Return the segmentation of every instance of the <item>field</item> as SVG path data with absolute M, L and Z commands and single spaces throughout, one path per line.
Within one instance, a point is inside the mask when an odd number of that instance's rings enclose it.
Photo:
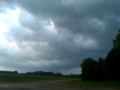
M 13 75 L 7 74 L 9 75 L 3 74 L 1 75 L 0 76 L 0 83 L 14 83 L 27 82 L 36 82 L 45 81 L 58 80 L 66 79 L 68 78 L 61 77 L 47 76 L 31 75 Z
M 75 80 L 73 80 L 65 82 L 68 83 L 66 84 L 77 86 L 75 87 L 79 86 L 83 86 L 84 88 L 84 86 L 88 87 L 92 87 L 103 88 L 114 89 L 112 90 L 116 89 L 120 90 L 120 82 L 114 81 L 107 81 L 101 82 L 87 81 L 82 81 L 79 79 Z
M 93 82 L 87 81 L 85 82 L 80 80 L 80 79 L 73 78 L 59 77 L 49 76 L 45 76 L 29 75 L 0 75 L 0 90 L 120 90 L 120 82 L 114 82 L 110 81 L 106 82 Z

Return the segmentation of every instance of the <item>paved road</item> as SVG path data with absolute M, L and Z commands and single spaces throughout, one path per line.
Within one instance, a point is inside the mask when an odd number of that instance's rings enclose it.
M 12 84 L 0 84 L 0 90 L 108 90 L 106 89 L 101 89 L 95 88 L 81 87 L 75 87 L 67 85 L 64 84 L 63 81 L 48 81 L 46 82 L 32 83 L 26 83 Z

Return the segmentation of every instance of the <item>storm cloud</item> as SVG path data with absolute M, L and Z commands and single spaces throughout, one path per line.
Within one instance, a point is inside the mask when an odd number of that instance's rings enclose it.
M 60 72 L 65 74 L 76 73 L 80 73 L 80 64 L 84 58 L 91 57 L 97 59 L 100 57 L 105 57 L 110 49 L 112 48 L 112 41 L 120 27 L 120 0 L 64 0 L 0 0 L 0 70 L 17 70 L 21 72 L 34 71 L 42 70 L 47 71 Z

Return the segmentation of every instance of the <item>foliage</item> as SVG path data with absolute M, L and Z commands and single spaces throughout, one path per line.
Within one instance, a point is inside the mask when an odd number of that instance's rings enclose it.
M 105 69 L 106 73 L 106 79 L 109 80 L 113 80 L 120 81 L 120 29 L 116 37 L 113 41 L 113 48 L 112 49 L 108 54 L 105 60 L 105 61 L 106 65 L 105 63 L 106 67 Z
M 90 58 L 86 58 L 88 59 L 85 59 L 81 65 L 82 69 L 82 75 L 81 73 L 82 79 L 83 80 L 93 80 L 94 73 L 94 69 L 95 67 L 96 61 Z
M 98 61 L 96 61 L 90 58 L 88 58 L 84 60 L 81 65 L 82 71 L 82 75 L 81 73 L 82 77 L 82 80 L 87 81 L 87 80 L 92 81 L 90 80 L 98 81 L 102 81 L 104 76 L 103 74 L 104 72 L 105 63 L 103 59 L 101 58 L 100 57 Z

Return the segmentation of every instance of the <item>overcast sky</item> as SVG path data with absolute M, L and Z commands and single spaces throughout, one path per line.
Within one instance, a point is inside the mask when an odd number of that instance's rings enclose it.
M 112 47 L 112 41 L 120 27 L 120 0 L 0 0 L 0 70 L 18 70 L 19 72 L 36 71 L 47 71 L 60 72 L 64 74 L 68 74 L 72 73 L 79 74 L 80 72 L 80 64 L 84 58 L 90 57 L 96 59 L 100 57 L 105 57 Z

